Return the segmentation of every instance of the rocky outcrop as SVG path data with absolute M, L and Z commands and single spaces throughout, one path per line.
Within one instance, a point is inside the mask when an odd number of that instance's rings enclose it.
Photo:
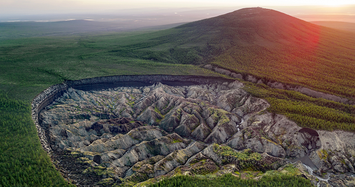
M 98 90 L 97 84 L 88 91 L 89 87 L 71 83 L 72 87 L 64 86 L 48 91 L 48 95 L 55 95 L 48 100 L 42 98 L 43 103 L 55 101 L 47 106 L 33 105 L 43 109 L 36 119 L 46 135 L 45 139 L 53 153 L 57 163 L 65 157 L 57 156 L 64 151 L 78 155 L 83 170 L 82 174 L 90 173 L 96 185 L 104 181 L 110 181 L 116 183 L 125 180 L 141 182 L 150 178 L 169 175 L 178 171 L 196 174 L 202 173 L 236 171 L 243 170 L 244 165 L 259 170 L 276 169 L 290 161 L 307 159 L 316 174 L 320 175 L 331 172 L 336 173 L 353 173 L 355 157 L 353 133 L 338 131 L 333 132 L 319 131 L 301 127 L 281 115 L 265 112 L 269 105 L 265 100 L 253 97 L 242 89 L 244 85 L 238 81 L 222 83 L 206 84 L 198 84 L 183 86 L 171 86 L 160 83 L 147 86 L 139 86 L 135 83 L 130 87 L 118 87 Z M 87 184 L 75 173 L 75 182 L 80 186 Z M 74 174 L 70 174 L 72 167 L 62 163 L 60 167 L 69 169 L 68 179 Z M 220 149 L 215 147 L 219 144 L 223 144 Z M 246 159 L 241 162 L 240 158 Z
M 353 141 L 355 137 L 354 133 L 341 131 L 327 132 L 329 131 L 318 131 L 321 143 L 320 149 L 314 152 L 310 157 L 311 159 L 319 169 L 320 173 L 330 172 L 337 173 L 347 173 L 349 172 L 354 173 L 355 153 L 355 142 Z
M 242 150 L 247 148 L 260 153 L 267 153 L 272 156 L 284 158 L 284 157 L 297 158 L 303 157 L 307 155 L 311 152 L 320 148 L 321 144 L 318 133 L 314 130 L 300 127 L 296 124 L 285 117 L 281 115 L 274 115 L 270 113 L 264 113 L 266 114 L 257 115 L 252 119 L 251 119 L 243 126 L 243 130 L 237 133 L 228 141 L 228 145 L 238 150 Z
M 92 78 L 72 81 L 67 81 L 61 84 L 51 86 L 36 96 L 33 100 L 31 105 L 32 107 L 32 118 L 36 126 L 39 138 L 43 148 L 50 156 L 52 154 L 52 150 L 50 145 L 48 142 L 49 137 L 47 128 L 43 128 L 41 120 L 39 117 L 39 113 L 46 107 L 58 98 L 62 96 L 69 88 L 76 88 L 84 90 L 94 90 L 107 89 L 116 87 L 121 86 L 145 86 L 160 82 L 171 85 L 182 85 L 205 84 L 209 84 L 211 83 L 231 81 L 231 80 L 221 78 L 213 77 L 190 76 L 186 76 L 160 75 L 142 75 L 138 76 L 132 75 L 128 75 L 124 76 L 113 76 Z M 84 115 L 79 115 L 71 119 L 64 118 L 68 121 L 73 121 L 74 118 L 90 118 L 90 116 Z M 127 111 L 122 111 L 122 115 L 129 116 Z M 97 113 L 101 119 L 102 116 L 101 114 Z M 113 116 L 105 116 L 109 118 Z M 63 135 L 67 132 L 63 131 Z M 58 168 L 62 166 L 57 165 Z
M 98 164 L 112 169 L 117 177 L 131 177 L 139 175 L 133 168 L 147 159 L 163 156 L 164 157 L 153 165 L 148 167 L 154 170 L 146 174 L 150 176 L 155 176 L 165 175 L 175 168 L 185 164 L 192 157 L 203 151 L 211 159 L 217 159 L 212 152 L 204 149 L 211 143 L 224 143 L 236 133 L 242 129 L 241 124 L 243 116 L 247 118 L 267 108 L 269 104 L 263 100 L 251 96 L 242 89 L 243 84 L 238 82 L 219 84 L 200 85 L 186 86 L 170 86 L 159 83 L 151 86 L 139 87 L 118 87 L 114 89 L 97 91 L 86 91 L 70 88 L 64 93 L 62 97 L 58 98 L 39 115 L 42 128 L 47 129 L 48 139 L 52 149 L 57 152 L 65 150 L 78 152 L 88 159 L 93 161 L 93 164 Z
M 89 132 L 90 130 L 94 131 L 93 135 L 108 133 L 125 133 L 134 128 L 140 126 L 144 123 L 150 125 L 158 126 L 165 131 L 169 133 L 175 132 L 183 137 L 210 143 L 214 142 L 223 143 L 230 137 L 237 132 L 240 127 L 241 118 L 240 114 L 245 116 L 252 115 L 269 107 L 268 103 L 263 100 L 252 97 L 239 87 L 243 86 L 239 83 L 183 87 L 172 87 L 162 84 L 158 84 L 150 87 L 136 88 L 119 88 L 115 91 L 100 91 L 92 93 L 87 92 L 70 88 L 65 94 L 54 103 L 53 108 L 42 113 L 41 118 L 43 126 L 48 126 L 51 124 L 59 124 L 54 128 L 58 128 L 62 124 L 90 121 L 95 121 L 95 119 L 110 118 L 124 118 L 126 122 L 134 119 L 141 122 L 128 123 L 120 124 L 123 119 L 117 120 L 111 119 L 105 122 L 100 121 L 93 124 L 89 127 L 83 127 Z M 59 136 L 61 132 L 52 132 Z

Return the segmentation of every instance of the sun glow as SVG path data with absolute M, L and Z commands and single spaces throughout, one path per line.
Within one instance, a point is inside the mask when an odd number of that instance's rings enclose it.
M 348 3 L 343 3 L 340 1 L 341 2 L 335 1 L 324 1 L 326 2 L 322 2 L 324 6 L 335 7 L 339 6 L 343 6 L 347 4 Z
M 322 0 L 318 1 L 312 1 L 316 4 L 314 5 L 320 5 L 334 7 L 347 5 L 351 4 L 355 4 L 354 3 L 353 1 L 345 0 Z M 310 2 L 312 2 L 311 0 Z

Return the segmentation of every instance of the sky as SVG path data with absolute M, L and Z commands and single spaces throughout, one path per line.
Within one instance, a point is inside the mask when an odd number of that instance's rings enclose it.
M 246 1 L 228 0 L 0 0 L 0 18 L 18 16 L 22 16 L 54 14 L 114 14 L 121 13 L 132 14 L 157 13 L 167 11 L 171 11 L 175 13 L 190 10 L 211 10 L 211 9 L 224 11 L 226 12 L 245 7 L 256 7 L 256 6 L 275 9 L 292 15 L 327 14 L 338 14 L 355 16 L 355 0 L 299 0 L 295 1 L 277 0 L 250 0 Z

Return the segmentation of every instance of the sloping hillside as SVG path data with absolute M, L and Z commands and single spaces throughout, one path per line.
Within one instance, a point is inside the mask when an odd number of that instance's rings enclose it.
M 111 51 L 115 55 L 122 56 L 137 57 L 152 60 L 173 63 L 203 64 L 210 63 L 241 73 L 247 73 L 261 77 L 288 83 L 297 84 L 313 88 L 320 91 L 333 93 L 344 96 L 352 97 L 355 91 L 352 87 L 355 82 L 354 67 L 355 55 L 355 35 L 351 33 L 320 26 L 301 20 L 274 10 L 259 8 L 246 8 L 216 17 L 186 24 L 172 29 L 160 32 L 157 37 L 137 44 L 121 47 Z
M 332 21 L 313 21 L 312 23 L 323 26 L 346 31 L 355 32 L 355 23 L 351 22 Z

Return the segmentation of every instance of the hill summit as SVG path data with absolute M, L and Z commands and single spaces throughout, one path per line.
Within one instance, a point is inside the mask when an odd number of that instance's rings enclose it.
M 320 27 L 280 12 L 274 10 L 261 8 L 245 8 L 213 18 L 199 21 L 191 23 L 178 27 L 189 30 L 191 33 L 195 31 L 196 33 L 203 34 L 199 37 L 193 36 L 197 39 L 199 38 L 203 39 L 205 35 L 209 35 L 213 36 L 215 43 L 224 44 L 224 47 L 239 45 L 255 45 L 255 44 L 267 47 L 273 46 L 279 44 L 300 44 L 313 45 L 319 39 Z M 228 42 L 231 45 L 227 45 Z

